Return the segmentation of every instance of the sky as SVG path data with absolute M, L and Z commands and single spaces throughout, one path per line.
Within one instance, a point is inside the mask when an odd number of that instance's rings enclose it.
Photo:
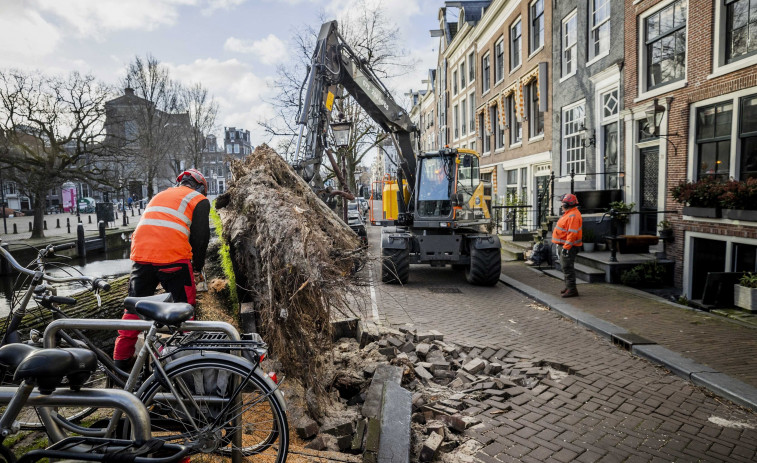
M 0 69 L 15 68 L 52 74 L 67 74 L 72 71 L 92 74 L 109 84 L 116 85 L 124 75 L 127 64 L 136 56 L 152 55 L 169 67 L 172 77 L 187 84 L 199 82 L 211 91 L 219 105 L 216 135 L 220 137 L 225 126 L 250 129 L 254 145 L 270 141 L 256 123 L 270 116 L 271 110 L 264 98 L 277 94 L 272 86 L 277 64 L 291 59 L 291 36 L 308 26 L 318 30 L 322 18 L 340 20 L 345 12 L 355 8 L 360 0 L 0 0 Z M 444 0 L 362 0 L 381 5 L 392 24 L 396 24 L 398 37 L 416 63 L 410 74 L 386 83 L 399 102 L 403 93 L 425 87 L 421 82 L 427 75 L 427 70 L 436 66 L 436 49 L 439 40 L 430 37 L 429 30 L 438 28 L 437 13 Z

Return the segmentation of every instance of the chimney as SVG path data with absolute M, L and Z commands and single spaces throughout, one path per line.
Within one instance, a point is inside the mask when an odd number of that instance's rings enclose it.
M 134 95 L 134 89 L 129 87 L 126 87 L 124 90 L 125 95 L 135 96 Z

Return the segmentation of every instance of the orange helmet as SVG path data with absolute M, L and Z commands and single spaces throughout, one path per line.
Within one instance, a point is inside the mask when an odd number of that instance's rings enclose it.
M 569 193 L 562 196 L 561 201 L 565 205 L 573 207 L 578 205 L 578 201 L 576 196 L 573 194 Z
M 208 185 L 207 181 L 201 172 L 196 169 L 192 168 L 185 171 L 178 175 L 177 179 L 177 183 L 182 184 L 183 181 L 192 180 L 203 187 L 201 193 L 206 196 L 208 189 Z

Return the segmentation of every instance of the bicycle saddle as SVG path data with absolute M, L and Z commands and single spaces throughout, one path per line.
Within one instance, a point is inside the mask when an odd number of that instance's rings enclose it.
M 163 293 L 154 295 L 139 297 L 133 297 L 135 296 L 125 298 L 124 303 L 125 308 L 134 311 L 137 303 L 141 301 L 146 301 L 171 302 L 173 301 L 171 293 Z
M 97 368 L 97 359 L 93 351 L 85 349 L 72 348 L 68 349 L 39 349 L 27 356 L 18 366 L 15 373 L 14 380 L 18 381 L 27 380 L 34 383 L 38 387 L 40 394 L 51 394 L 57 387 L 61 386 L 64 377 L 68 377 L 68 385 L 71 390 L 79 390 L 83 384 Z
M 0 348 L 0 368 L 5 372 L 14 373 L 21 362 L 32 353 L 40 349 L 38 348 L 27 344 L 13 343 L 4 346 Z
M 194 310 L 191 304 L 180 302 L 161 302 L 150 300 L 142 300 L 136 303 L 135 309 L 138 314 L 146 319 L 151 320 L 163 325 L 178 327 L 182 323 L 192 318 Z

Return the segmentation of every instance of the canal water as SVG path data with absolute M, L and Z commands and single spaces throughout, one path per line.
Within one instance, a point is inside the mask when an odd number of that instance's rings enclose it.
M 94 254 L 82 259 L 78 258 L 66 259 L 56 259 L 57 262 L 69 264 L 65 271 L 72 274 L 80 273 L 88 276 L 104 278 L 110 280 L 116 277 L 128 274 L 132 265 L 129 259 L 129 248 L 127 248 Z M 5 317 L 9 314 L 14 290 L 19 299 L 29 286 L 25 275 L 12 274 L 14 275 L 0 276 L 0 317 Z M 63 296 L 82 291 L 83 285 L 76 283 L 56 284 L 57 294 Z M 46 272 L 56 276 L 67 276 L 63 269 L 57 269 L 50 265 Z

